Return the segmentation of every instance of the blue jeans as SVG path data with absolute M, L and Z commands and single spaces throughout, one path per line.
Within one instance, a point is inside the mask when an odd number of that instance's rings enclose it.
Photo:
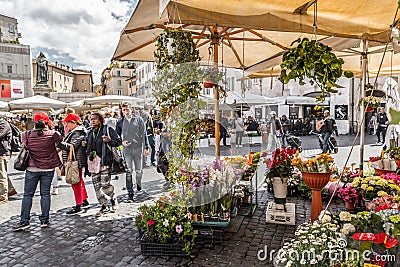
M 32 172 L 27 170 L 25 176 L 24 193 L 22 203 L 21 214 L 20 219 L 21 223 L 25 224 L 29 224 L 30 220 L 30 213 L 32 205 L 32 199 L 35 193 L 37 185 L 40 180 L 40 195 L 41 197 L 40 202 L 42 214 L 39 217 L 40 222 L 44 223 L 49 221 L 49 214 L 51 201 L 50 192 L 50 188 L 51 184 L 54 174 L 54 170 L 52 171 Z
M 322 133 L 323 141 L 323 146 L 322 150 L 324 154 L 325 153 L 329 152 L 328 143 L 329 137 L 330 139 L 331 133 L 329 132 L 324 132 L 326 133 Z
M 126 186 L 128 193 L 132 194 L 134 193 L 133 188 L 133 180 L 132 182 L 133 168 L 134 168 L 136 175 L 136 184 L 141 187 L 141 183 L 143 172 L 143 165 L 142 167 L 143 159 L 142 161 L 143 155 L 143 148 L 138 148 L 128 147 L 123 150 L 128 167 L 129 171 L 129 172 L 126 173 Z

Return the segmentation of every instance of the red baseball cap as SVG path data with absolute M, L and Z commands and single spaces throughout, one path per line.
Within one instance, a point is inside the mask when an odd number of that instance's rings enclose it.
M 39 122 L 37 121 L 41 120 L 45 123 L 48 123 L 50 120 L 48 115 L 46 114 L 48 113 L 42 112 L 37 112 L 34 116 L 34 122 Z
M 79 115 L 74 113 L 71 113 L 67 115 L 63 121 L 64 122 L 74 121 L 75 122 L 80 122 L 81 120 L 80 116 Z

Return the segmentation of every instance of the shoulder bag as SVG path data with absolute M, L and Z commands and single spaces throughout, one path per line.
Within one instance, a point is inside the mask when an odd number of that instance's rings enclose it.
M 74 146 L 72 145 L 70 145 L 67 162 L 65 164 L 65 172 L 66 182 L 69 184 L 75 184 L 79 183 L 80 179 L 79 172 L 78 161 L 76 160 Z
M 22 147 L 22 148 L 18 154 L 14 162 L 14 169 L 21 171 L 25 171 L 26 170 L 28 166 L 29 156 L 29 151 L 27 147 L 28 143 L 29 136 L 31 132 L 32 131 L 28 131 L 26 135 L 26 139 L 25 143 Z
M 110 172 L 112 175 L 116 175 L 129 172 L 128 171 L 128 167 L 123 153 L 122 154 L 122 149 L 119 148 L 122 146 L 117 147 L 114 147 L 110 146 L 107 142 L 107 145 L 108 149 L 112 152 L 113 158 L 112 164 Z M 107 126 L 107 136 L 111 139 L 110 135 L 109 134 L 109 129 Z

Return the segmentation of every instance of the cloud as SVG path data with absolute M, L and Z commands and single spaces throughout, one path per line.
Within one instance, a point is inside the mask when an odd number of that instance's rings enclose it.
M 17 19 L 19 31 L 22 35 L 20 42 L 31 46 L 33 58 L 41 51 L 45 52 L 51 62 L 57 61 L 67 65 L 92 70 L 95 83 L 99 83 L 101 71 L 108 66 L 118 43 L 120 33 L 132 14 L 137 1 L 119 0 L 37 0 L 33 1 L 25 0 L 0 0 L 3 14 Z

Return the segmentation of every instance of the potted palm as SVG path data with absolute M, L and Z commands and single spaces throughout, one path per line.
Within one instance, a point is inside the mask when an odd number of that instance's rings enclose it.
M 272 159 L 266 159 L 265 163 L 267 164 L 266 180 L 270 180 L 272 181 L 274 196 L 274 200 L 277 205 L 276 208 L 279 209 L 285 209 L 287 193 L 288 178 L 293 176 L 293 167 L 291 163 L 295 153 L 296 153 L 296 148 L 288 149 L 284 146 L 281 148 L 277 148 L 272 154 Z

